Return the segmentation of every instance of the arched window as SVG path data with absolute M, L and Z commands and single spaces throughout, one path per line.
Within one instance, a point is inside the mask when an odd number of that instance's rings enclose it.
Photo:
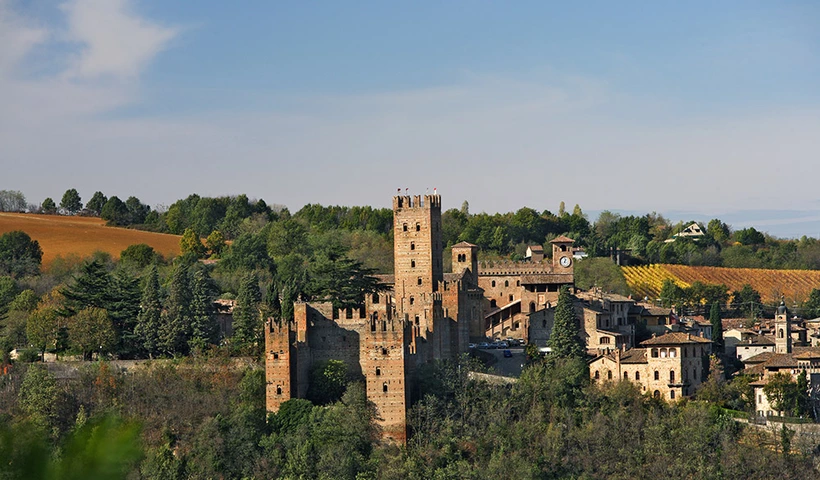
M 508 297 L 508 301 L 511 302 L 514 300 L 514 295 L 510 294 Z
M 608 379 L 611 380 L 612 380 L 613 376 L 611 371 L 606 372 L 608 373 Z
M 415 315 L 414 318 L 414 324 L 418 326 L 420 323 L 420 319 L 419 315 Z
M 675 371 L 673 370 L 671 370 L 669 375 L 670 383 L 675 383 Z
M 418 277 L 417 282 L 418 285 L 422 285 L 422 278 L 420 277 Z
M 661 349 L 660 350 L 660 357 L 662 358 L 666 358 L 667 356 L 667 349 L 663 348 Z
M 784 338 L 784 331 L 785 330 L 781 329 L 779 331 L 779 338 Z
M 640 374 L 637 370 L 635 373 L 635 380 L 638 381 L 640 380 Z
M 277 386 L 276 390 L 276 394 L 279 395 L 283 394 L 282 393 L 282 388 L 281 386 Z
M 658 371 L 654 371 L 654 380 L 659 380 L 659 373 Z
M 628 380 L 629 379 L 628 372 L 625 371 L 623 375 L 624 376 L 624 380 Z
M 519 279 L 518 281 L 517 279 L 516 283 L 517 284 L 515 285 L 520 287 L 521 284 Z
M 658 358 L 659 355 L 658 350 L 659 349 L 653 348 L 651 351 L 651 357 L 654 358 Z
M 410 248 L 411 250 L 415 250 L 415 243 L 413 242 L 410 243 Z
M 493 288 L 496 287 L 496 282 L 494 279 L 491 283 L 491 285 Z
M 653 394 L 654 398 L 658 399 L 659 397 L 660 399 L 660 394 L 659 390 L 655 390 Z
M 670 399 L 675 399 L 675 390 L 671 390 L 670 393 Z
M 416 267 L 416 263 L 415 260 L 411 260 L 411 268 L 415 268 Z
M 384 382 L 383 385 L 383 392 L 386 393 L 388 392 L 388 386 L 387 382 Z
M 509 281 L 505 280 L 504 285 L 505 287 L 509 287 Z
M 529 312 L 531 313 L 535 312 L 535 304 L 534 302 L 530 302 L 529 307 Z
M 410 305 L 414 305 L 414 298 L 412 295 L 409 299 L 409 303 Z
M 497 307 L 497 303 L 495 299 L 494 299 L 490 301 L 490 304 L 491 308 L 495 308 Z
M 420 223 L 417 222 L 416 225 L 416 231 L 420 231 Z
M 380 376 L 381 372 L 380 367 L 376 367 L 375 371 L 375 375 L 378 376 Z
M 671 358 L 675 358 L 677 350 L 674 348 L 673 348 L 669 350 L 669 357 Z

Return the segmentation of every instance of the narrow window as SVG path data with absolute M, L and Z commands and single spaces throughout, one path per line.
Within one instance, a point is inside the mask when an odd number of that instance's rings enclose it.
M 508 296 L 509 302 L 512 302 L 514 298 L 515 297 L 511 294 Z
M 636 381 L 640 380 L 640 374 L 637 370 L 635 373 L 635 379 Z
M 282 393 L 282 388 L 281 386 L 277 386 L 276 393 L 277 395 L 281 395 Z
M 386 393 L 388 392 L 388 386 L 387 382 L 384 382 L 383 385 L 383 392 Z
M 416 230 L 417 232 L 420 231 L 420 223 L 417 222 L 416 225 Z
M 420 319 L 419 315 L 415 315 L 414 320 L 415 325 L 417 325 L 417 327 L 420 323 Z
M 658 358 L 659 354 L 658 355 L 658 350 L 653 348 L 651 351 L 651 354 L 652 358 Z
M 382 375 L 381 374 L 381 371 L 379 367 L 376 367 L 375 371 L 375 375 L 378 376 Z
M 504 285 L 505 287 L 509 287 L 509 281 L 505 280 Z
M 535 304 L 534 302 L 530 302 L 529 307 L 529 312 L 531 313 L 535 312 Z
M 388 349 L 386 347 L 382 347 L 381 350 L 382 355 L 388 355 Z
M 415 250 L 415 243 L 413 242 L 411 242 L 410 247 L 411 250 Z
M 613 374 L 612 376 L 612 371 L 608 371 L 608 379 L 611 380 L 612 380 Z
M 675 399 L 675 390 L 671 390 L 670 393 L 670 399 Z
M 624 376 L 624 380 L 628 380 L 629 378 L 628 372 L 625 371 L 623 375 Z
M 408 231 L 408 227 L 407 223 L 404 223 L 403 226 L 403 231 Z
M 521 283 L 520 284 L 520 280 L 517 280 L 516 282 L 516 286 L 520 287 Z
M 657 390 L 655 390 L 653 395 L 656 399 L 660 398 L 660 392 Z
M 599 371 L 596 370 L 594 376 L 594 377 L 597 381 L 600 377 Z
M 279 354 L 277 353 L 273 353 L 273 358 L 275 359 L 279 359 Z
M 411 260 L 411 268 L 415 268 L 416 267 L 416 263 L 415 260 Z
M 496 287 L 496 282 L 494 279 L 491 283 L 491 285 L 493 288 Z
M 659 373 L 660 372 L 656 371 L 654 373 L 654 380 L 659 380 Z
M 670 373 L 670 383 L 674 383 L 675 381 L 675 374 L 674 370 L 671 370 Z
M 490 303 L 491 308 L 495 308 L 497 307 L 497 303 L 495 299 L 492 299 Z
M 409 299 L 409 303 L 410 305 L 414 305 L 414 298 L 412 295 Z
M 422 285 L 422 278 L 420 277 L 418 277 L 417 282 L 418 285 Z
M 379 295 L 375 293 L 372 296 L 372 303 L 374 304 L 378 304 L 380 300 Z

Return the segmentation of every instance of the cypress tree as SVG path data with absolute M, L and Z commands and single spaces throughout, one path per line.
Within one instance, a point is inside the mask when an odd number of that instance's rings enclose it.
M 174 271 L 169 288 L 169 295 L 166 302 L 166 307 L 162 319 L 160 333 L 160 343 L 163 351 L 169 355 L 183 354 L 187 353 L 188 341 L 190 334 L 192 321 L 191 314 L 191 294 L 188 265 L 182 261 Z
M 138 279 L 126 270 L 119 270 L 110 279 L 107 309 L 110 317 L 118 340 L 115 350 L 120 356 L 133 357 L 141 349 L 139 340 L 135 333 L 136 324 L 140 312 L 141 292 Z
M 255 346 L 261 337 L 262 327 L 260 307 L 261 293 L 259 289 L 258 280 L 255 272 L 251 272 L 244 275 L 238 292 L 236 305 L 233 312 L 233 319 L 234 341 L 237 347 L 241 349 Z
M 715 345 L 716 351 L 722 352 L 724 344 L 723 337 L 723 332 L 720 308 L 719 304 L 717 302 L 712 304 L 710 312 L 710 322 L 712 326 L 712 339 Z
M 263 316 L 265 319 L 272 318 L 278 323 L 281 319 L 281 303 L 279 295 L 279 290 L 275 281 L 271 281 L 268 285 L 263 302 Z
M 198 270 L 194 275 L 193 279 L 191 309 L 192 321 L 192 326 L 191 337 L 189 343 L 191 350 L 202 349 L 209 345 L 217 343 L 218 337 L 218 327 L 214 315 L 214 311 L 212 303 L 213 289 L 212 281 L 206 270 Z
M 549 341 L 553 356 L 560 357 L 575 357 L 580 358 L 584 356 L 584 351 L 579 334 L 579 329 L 575 314 L 571 296 L 567 287 L 565 286 L 560 290 L 555 312 L 553 329 Z
M 137 323 L 135 327 L 135 333 L 141 345 L 151 357 L 159 352 L 160 347 L 159 334 L 161 322 L 162 305 L 160 299 L 160 288 L 158 278 L 158 274 L 156 265 L 152 265 L 144 281 L 140 305 L 140 311 L 137 317 Z

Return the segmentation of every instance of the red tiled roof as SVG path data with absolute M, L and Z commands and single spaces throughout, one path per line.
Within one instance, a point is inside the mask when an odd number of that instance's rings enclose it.
M 642 342 L 641 345 L 662 345 L 685 344 L 711 343 L 711 340 L 701 337 L 692 335 L 687 333 L 677 332 L 673 332 L 658 336 Z

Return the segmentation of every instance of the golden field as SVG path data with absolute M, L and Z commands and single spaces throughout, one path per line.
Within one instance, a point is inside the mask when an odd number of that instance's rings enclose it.
M 712 267 L 697 267 L 682 265 L 656 264 L 647 266 L 621 267 L 627 282 L 634 295 L 640 298 L 647 297 L 651 299 L 657 298 L 664 280 L 670 278 L 682 287 L 687 287 L 697 281 L 708 284 L 725 284 L 730 291 L 740 290 L 747 283 L 760 293 L 762 301 L 766 303 L 774 303 L 779 301 L 782 294 L 788 302 L 801 302 L 807 299 L 812 289 L 816 288 L 820 289 L 820 270 L 782 270 Z
M 0 234 L 16 230 L 23 230 L 33 239 L 38 241 L 43 251 L 43 265 L 45 269 L 56 256 L 66 257 L 73 254 L 84 257 L 96 251 L 105 251 L 117 259 L 121 252 L 130 245 L 144 243 L 149 245 L 164 256 L 178 255 L 180 251 L 179 244 L 180 236 L 106 226 L 103 220 L 93 217 L 83 217 L 12 213 L 0 212 Z

